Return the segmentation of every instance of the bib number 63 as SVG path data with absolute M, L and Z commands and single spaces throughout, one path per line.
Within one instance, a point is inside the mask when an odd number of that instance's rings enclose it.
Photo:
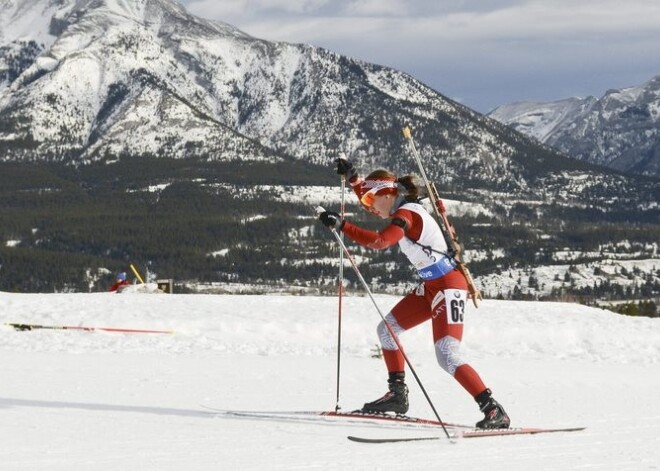
M 447 320 L 448 324 L 462 324 L 464 321 L 466 301 L 467 301 L 467 291 L 455 289 L 449 289 L 444 291 L 446 303 Z

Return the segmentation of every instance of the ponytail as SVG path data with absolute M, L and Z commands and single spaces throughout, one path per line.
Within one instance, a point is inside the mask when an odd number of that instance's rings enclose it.
M 407 175 L 397 179 L 397 183 L 398 183 L 404 188 L 406 192 L 404 196 L 405 201 L 410 202 L 418 202 L 422 197 L 422 192 L 420 187 L 418 181 L 417 177 L 413 175 Z

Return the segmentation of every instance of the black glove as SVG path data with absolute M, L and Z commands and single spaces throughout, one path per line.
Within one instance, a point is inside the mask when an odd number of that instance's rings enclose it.
M 354 167 L 352 163 L 345 158 L 341 157 L 334 160 L 337 166 L 337 174 L 345 176 L 347 180 L 350 180 L 358 174 Z
M 344 222 L 339 214 L 335 212 L 329 211 L 324 211 L 319 214 L 319 219 L 326 227 L 330 228 L 334 228 L 339 231 L 343 228 Z

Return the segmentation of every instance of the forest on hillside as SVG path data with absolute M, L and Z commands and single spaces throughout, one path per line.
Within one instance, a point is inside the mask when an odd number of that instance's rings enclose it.
M 13 292 L 104 291 L 112 283 L 115 272 L 126 271 L 131 263 L 162 278 L 172 278 L 178 283 L 237 283 L 314 288 L 318 292 L 333 292 L 337 274 L 336 264 L 326 262 L 338 256 L 336 244 L 315 219 L 310 206 L 301 202 L 284 202 L 265 190 L 255 190 L 260 185 L 336 185 L 336 174 L 326 166 L 291 163 L 224 163 L 194 160 L 146 159 L 125 158 L 113 163 L 103 162 L 77 167 L 54 164 L 0 164 L 0 290 Z M 605 218 L 601 209 L 552 201 L 541 203 L 493 201 L 490 215 L 452 217 L 466 249 L 482 254 L 469 265 L 474 277 L 509 269 L 556 264 L 553 254 L 567 248 L 575 252 L 592 253 L 604 245 L 627 241 L 631 257 L 649 257 L 648 247 L 660 240 L 660 225 L 649 220 L 649 211 L 611 211 Z M 415 279 L 407 263 L 392 249 L 379 252 L 350 247 L 370 262 L 360 265 L 364 275 L 378 291 L 393 285 L 406 289 Z M 625 287 L 601 285 L 597 291 L 568 285 L 569 293 L 580 299 L 609 298 L 623 299 L 656 298 L 660 296 L 660 272 L 633 290 Z M 358 223 L 377 230 L 383 223 L 359 211 L 355 217 Z M 506 297 L 527 299 L 522 288 Z M 356 278 L 348 269 L 345 276 L 356 287 Z M 576 258 L 571 262 L 593 261 L 593 255 L 583 260 Z M 566 295 L 566 290 L 554 295 L 556 299 Z

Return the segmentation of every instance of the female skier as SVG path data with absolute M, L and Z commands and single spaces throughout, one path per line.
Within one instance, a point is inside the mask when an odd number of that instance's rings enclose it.
M 380 218 L 391 220 L 379 233 L 361 228 L 340 217 L 337 212 L 325 211 L 319 215 L 320 221 L 326 226 L 342 232 L 359 244 L 374 249 L 385 249 L 397 243 L 402 251 L 417 270 L 422 282 L 400 301 L 384 318 L 396 336 L 432 318 L 433 338 L 437 360 L 441 367 L 451 375 L 472 395 L 485 417 L 476 424 L 477 429 L 509 428 L 510 419 L 500 404 L 496 402 L 476 371 L 460 357 L 459 348 L 463 333 L 464 310 L 467 302 L 467 282 L 452 258 L 447 255 L 448 247 L 440 228 L 435 220 L 420 204 L 420 191 L 412 175 L 399 178 L 385 170 L 376 170 L 362 180 L 350 161 L 342 158 L 336 160 L 338 174 L 345 176 L 365 209 Z M 382 320 L 377 330 L 389 376 L 387 393 L 379 399 L 364 405 L 362 412 L 405 414 L 408 410 L 408 388 L 405 383 L 404 358 Z

